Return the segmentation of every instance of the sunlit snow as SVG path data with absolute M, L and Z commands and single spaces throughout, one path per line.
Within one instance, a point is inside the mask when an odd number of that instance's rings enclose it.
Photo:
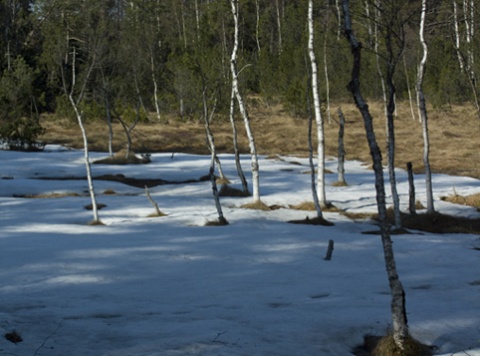
M 150 193 L 167 217 L 147 218 L 154 210 L 143 190 L 117 182 L 94 180 L 99 202 L 107 206 L 98 212 L 105 226 L 87 226 L 93 215 L 83 207 L 89 204 L 87 180 L 47 180 L 39 178 L 85 178 L 84 152 L 51 145 L 44 152 L 32 153 L 0 151 L 0 327 L 4 334 L 15 330 L 24 340 L 16 344 L 0 339 L 0 355 L 36 356 L 135 355 L 351 355 L 352 348 L 361 343 L 365 334 L 386 334 L 391 324 L 389 290 L 379 235 L 361 234 L 376 228 L 370 221 L 353 221 L 337 213 L 326 213 L 325 217 L 336 225 L 331 227 L 288 224 L 287 220 L 315 217 L 314 212 L 289 210 L 288 205 L 312 200 L 308 159 L 294 157 L 260 158 L 262 200 L 269 205 L 279 205 L 285 208 L 268 212 L 240 209 L 252 198 L 221 198 L 223 211 L 230 225 L 221 227 L 204 227 L 205 222 L 217 219 L 210 182 L 160 185 L 150 188 Z M 393 236 L 399 274 L 406 291 L 409 323 L 412 335 L 423 342 L 437 346 L 437 355 L 480 355 L 480 241 L 478 236 L 463 234 L 438 235 L 414 231 L 410 234 Z M 173 181 L 196 180 L 209 172 L 210 156 L 165 153 L 152 155 L 152 164 L 123 166 L 92 165 L 94 176 L 109 174 Z M 360 162 L 346 162 L 347 187 L 332 187 L 337 175 L 327 173 L 327 198 L 339 208 L 351 212 L 376 212 L 373 172 Z M 480 192 L 480 181 L 470 178 L 433 175 L 436 209 L 443 213 L 479 217 L 474 208 L 447 203 L 438 198 L 452 193 L 469 194 Z M 240 188 L 233 155 L 220 155 L 224 170 L 234 187 Z M 398 187 L 403 210 L 407 210 L 408 184 L 405 171 L 397 170 Z M 425 204 L 423 175 L 415 175 L 417 198 Z M 329 239 L 336 241 L 332 261 L 324 260 Z M 71 194 L 60 198 L 24 198 L 48 193 Z M 327 159 L 327 169 L 336 172 L 336 159 Z M 249 156 L 243 156 L 245 172 L 250 166 Z M 92 159 L 105 158 L 105 153 L 92 153 Z M 116 194 L 103 194 L 108 188 Z

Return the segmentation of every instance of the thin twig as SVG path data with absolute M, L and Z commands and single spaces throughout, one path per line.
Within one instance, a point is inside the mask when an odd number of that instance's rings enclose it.
M 62 322 L 60 322 L 55 330 L 49 335 L 48 335 L 42 343 L 36 350 L 33 355 L 34 356 L 36 356 L 39 350 L 43 348 L 48 340 L 54 335 L 56 334 L 59 329 L 62 325 Z

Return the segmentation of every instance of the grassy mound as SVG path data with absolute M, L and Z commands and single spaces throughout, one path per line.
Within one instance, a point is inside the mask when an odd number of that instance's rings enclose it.
M 287 223 L 297 224 L 316 225 L 327 226 L 331 226 L 335 225 L 331 222 L 323 218 L 318 217 L 310 218 L 308 216 L 304 219 L 296 220 L 291 220 Z
M 399 349 L 395 343 L 392 335 L 383 336 L 366 335 L 364 338 L 364 343 L 356 347 L 352 350 L 353 354 L 357 356 L 428 356 L 432 355 L 434 347 L 426 345 L 411 337 L 408 337 L 405 343 L 405 349 L 403 350 Z
M 130 151 L 127 155 L 127 150 L 123 149 L 113 155 L 113 156 L 102 159 L 97 160 L 92 163 L 97 164 L 111 164 L 116 165 L 139 164 L 146 164 L 151 162 L 150 157 L 147 155 L 139 157 L 134 153 L 136 152 Z

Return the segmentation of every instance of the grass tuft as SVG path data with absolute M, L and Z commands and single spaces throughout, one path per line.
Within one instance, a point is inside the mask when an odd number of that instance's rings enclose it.
M 296 220 L 291 220 L 287 223 L 297 224 L 314 225 L 327 226 L 331 226 L 335 225 L 331 222 L 327 220 L 322 217 L 318 217 L 310 218 L 308 216 L 304 219 Z
M 353 354 L 357 356 L 431 356 L 435 347 L 423 344 L 417 340 L 409 336 L 406 341 L 404 350 L 400 350 L 395 343 L 392 335 L 383 336 L 365 335 L 363 344 L 359 345 L 352 350 Z
M 423 344 L 412 337 L 408 337 L 405 341 L 404 350 L 400 349 L 396 344 L 393 338 L 393 335 L 388 335 L 379 339 L 377 344 L 370 355 L 375 356 L 427 356 L 432 355 L 432 347 Z
M 348 186 L 347 182 L 343 181 L 344 182 L 340 181 L 337 181 L 333 183 L 332 182 L 331 186 L 336 187 L 343 187 Z
M 270 207 L 261 201 L 256 201 L 254 202 L 245 204 L 240 207 L 244 209 L 260 210 L 264 211 L 268 211 L 272 210 Z
M 480 207 L 480 193 L 470 195 L 466 196 L 455 194 L 445 197 L 441 197 L 441 200 L 453 203 L 462 205 L 466 205 L 478 208 Z
M 147 218 L 151 218 L 162 217 L 167 216 L 169 215 L 160 211 L 159 213 L 155 212 L 148 215 L 147 214 Z
M 207 220 L 207 223 L 206 221 L 205 226 L 225 226 L 229 224 L 227 220 L 224 217 L 223 219 L 219 219 L 211 221 L 212 220 Z
M 93 220 L 86 225 L 90 226 L 105 226 L 105 224 L 100 220 Z

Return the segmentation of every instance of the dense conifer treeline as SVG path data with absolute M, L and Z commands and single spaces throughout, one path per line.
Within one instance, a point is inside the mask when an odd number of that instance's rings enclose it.
M 201 117 L 203 110 L 203 95 L 216 104 L 216 113 L 228 113 L 231 82 L 229 68 L 229 58 L 233 44 L 233 21 L 228 1 L 218 0 L 81 0 L 0 0 L 0 137 L 27 142 L 42 132 L 37 119 L 42 112 L 54 112 L 62 116 L 71 114 L 67 93 L 83 94 L 81 105 L 85 119 L 100 118 L 110 120 L 120 117 L 127 121 L 138 118 L 163 121 L 167 115 L 174 114 L 184 119 Z M 306 111 L 308 77 L 307 28 L 307 1 L 293 0 L 241 0 L 240 5 L 238 69 L 240 85 L 243 91 L 267 104 L 280 103 L 293 115 L 304 116 Z M 424 87 L 428 101 L 435 106 L 447 109 L 452 103 L 477 102 L 478 50 L 478 9 L 472 0 L 429 0 L 425 34 L 430 50 Z M 351 10 L 358 37 L 363 45 L 362 91 L 370 99 L 382 99 L 381 73 L 387 73 L 390 52 L 399 55 L 393 79 L 396 87 L 396 99 L 409 99 L 408 90 L 413 91 L 421 49 L 418 37 L 421 1 L 385 0 L 356 1 Z M 350 97 L 346 86 L 349 81 L 351 64 L 350 49 L 343 35 L 341 12 L 338 0 L 316 0 L 314 4 L 315 42 L 319 68 L 319 80 L 322 100 L 342 100 Z

